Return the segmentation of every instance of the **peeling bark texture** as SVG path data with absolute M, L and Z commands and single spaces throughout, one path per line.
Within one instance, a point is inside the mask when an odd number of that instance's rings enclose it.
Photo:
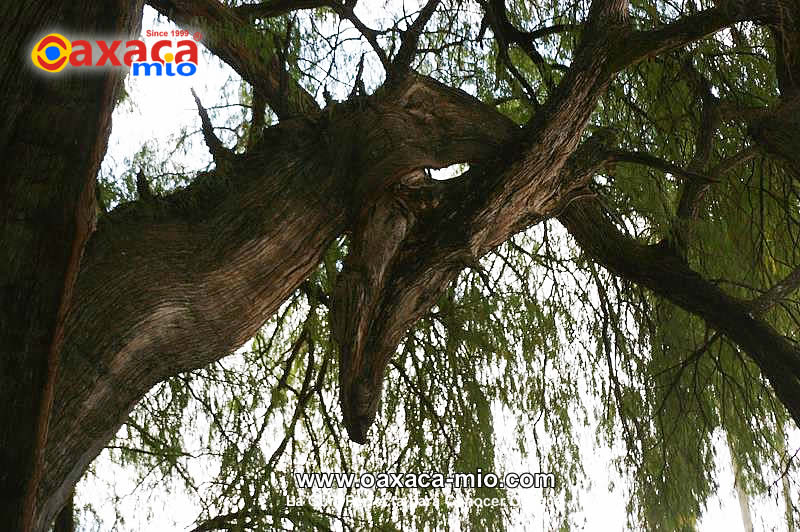
M 326 250 L 340 235 L 349 234 L 349 251 L 331 298 L 331 335 L 340 359 L 339 389 L 345 427 L 353 441 L 364 442 L 379 409 L 385 370 L 403 335 L 433 304 L 457 273 L 520 231 L 553 216 L 562 221 L 587 254 L 616 274 L 638 283 L 700 317 L 736 342 L 758 365 L 796 421 L 800 425 L 800 353 L 742 301 L 734 299 L 695 272 L 668 245 L 646 246 L 621 234 L 590 195 L 588 184 L 604 163 L 626 157 L 613 146 L 613 131 L 584 131 L 615 73 L 645 59 L 678 48 L 745 19 L 768 25 L 780 41 L 775 62 L 781 73 L 781 102 L 750 121 L 750 133 L 760 150 L 797 166 L 796 120 L 785 110 L 796 109 L 797 26 L 779 24 L 786 10 L 797 14 L 797 1 L 718 2 L 715 7 L 645 32 L 630 27 L 625 0 L 593 0 L 579 43 L 562 80 L 528 123 L 520 127 L 479 99 L 407 69 L 425 18 L 406 37 L 403 53 L 379 89 L 323 108 L 287 72 L 279 57 L 259 52 L 258 42 L 269 37 L 254 30 L 249 17 L 323 5 L 340 14 L 347 5 L 325 0 L 232 8 L 217 0 L 149 0 L 149 4 L 176 23 L 203 31 L 205 44 L 255 88 L 261 110 L 268 104 L 281 122 L 251 137 L 246 153 L 236 155 L 214 137 L 211 123 L 201 106 L 205 136 L 218 164 L 214 170 L 200 174 L 191 185 L 164 196 L 153 195 L 141 175 L 141 197 L 102 216 L 94 229 L 94 179 L 105 150 L 119 74 L 38 78 L 29 69 L 29 37 L 53 25 L 84 33 L 136 33 L 141 23 L 142 0 L 5 2 L 0 9 L 0 91 L 4 112 L 0 119 L 1 195 L 0 388 L 4 405 L 0 418 L 0 521 L 11 531 L 48 530 L 86 468 L 118 430 L 135 404 L 160 380 L 216 361 L 245 343 L 316 268 Z M 444 183 L 431 180 L 424 170 L 465 162 L 471 166 L 463 175 Z M 681 173 L 696 178 L 709 160 L 699 153 L 700 163 Z M 632 158 L 670 170 L 672 164 L 640 156 Z M 419 15 L 430 17 L 438 4 L 434 0 Z M 757 121 L 767 115 L 784 117 L 785 122 Z M 796 277 L 775 292 L 779 298 Z

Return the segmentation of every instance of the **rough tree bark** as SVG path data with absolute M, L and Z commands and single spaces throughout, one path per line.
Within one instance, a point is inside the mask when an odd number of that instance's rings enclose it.
M 151 5 L 180 24 L 192 24 L 206 35 L 206 45 L 254 86 L 281 119 L 241 156 L 225 151 L 204 118 L 204 131 L 218 166 L 186 188 L 164 197 L 145 196 L 102 217 L 88 243 L 93 179 L 105 147 L 116 79 L 114 74 L 56 82 L 36 78 L 23 65 L 30 35 L 52 23 L 82 32 L 135 32 L 141 17 L 141 2 L 119 0 L 111 8 L 83 0 L 47 4 L 52 7 L 3 6 L 0 53 L 6 54 L 0 92 L 10 112 L 0 124 L 0 146 L 5 154 L 2 187 L 3 312 L 0 327 L 2 395 L 8 406 L 0 416 L 0 518 L 14 530 L 45 530 L 68 499 L 79 477 L 121 425 L 136 402 L 158 381 L 223 357 L 248 340 L 317 265 L 328 246 L 345 231 L 351 235 L 351 249 L 332 297 L 331 328 L 341 361 L 340 390 L 345 426 L 354 441 L 364 441 L 377 412 L 385 368 L 401 336 L 459 271 L 519 231 L 558 213 L 580 244 L 601 263 L 671 299 L 732 337 L 760 366 L 798 422 L 800 407 L 789 390 L 800 374 L 797 351 L 778 334 L 677 259 L 625 239 L 596 222 L 604 217 L 582 199 L 607 139 L 600 133 L 579 144 L 590 116 L 614 73 L 642 59 L 692 42 L 740 20 L 775 21 L 775 2 L 719 2 L 716 7 L 649 32 L 629 28 L 625 0 L 594 0 L 570 69 L 558 87 L 529 124 L 519 129 L 495 109 L 462 92 L 411 72 L 408 67 L 420 31 L 409 31 L 396 58 L 382 57 L 389 80 L 373 94 L 320 108 L 309 94 L 285 75 L 276 57 L 262 57 L 245 44 L 259 38 L 246 19 L 254 13 L 225 7 L 216 0 L 149 0 Z M 441 167 L 469 161 L 471 170 L 446 183 L 431 182 L 421 170 Z M 344 16 L 350 15 L 338 1 L 299 2 L 296 9 L 326 5 Z M 18 419 L 42 419 L 41 427 L 19 426 Z
M 121 73 L 65 78 L 56 83 L 35 74 L 30 64 L 30 45 L 43 35 L 42 31 L 57 25 L 85 32 L 110 32 L 126 34 L 137 32 L 143 2 L 131 0 L 103 3 L 81 0 L 66 2 L 5 2 L 0 9 L 0 91 L 3 112 L 0 121 L 0 152 L 3 162 L 0 183 L 0 283 L 0 400 L 4 406 L 0 412 L 0 519 L 7 530 L 31 530 L 36 513 L 36 490 L 43 475 L 43 456 L 58 364 L 64 337 L 64 318 L 71 301 L 81 256 L 94 224 L 94 179 L 103 157 L 110 128 L 110 117 Z

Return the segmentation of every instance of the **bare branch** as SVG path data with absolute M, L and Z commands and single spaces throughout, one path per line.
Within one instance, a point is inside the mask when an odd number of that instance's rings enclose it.
M 207 146 L 215 162 L 218 166 L 231 157 L 232 152 L 225 147 L 218 137 L 214 134 L 214 129 L 207 112 L 203 106 L 199 98 L 192 87 L 191 91 L 198 109 L 201 119 L 203 135 Z
M 686 179 L 701 181 L 709 181 L 709 177 L 703 174 L 686 169 L 679 165 L 652 155 L 648 153 L 627 151 L 623 150 L 612 150 L 608 152 L 608 162 L 617 162 L 630 163 L 642 165 Z
M 402 35 L 402 43 L 392 62 L 391 75 L 396 76 L 401 75 L 409 70 L 410 66 L 418 47 L 420 37 L 422 32 L 434 13 L 441 0 L 428 0 L 419 13 L 416 19 Z
M 528 33 L 520 31 L 509 21 L 506 11 L 504 0 L 492 0 L 485 5 L 486 15 L 483 23 L 491 26 L 497 42 L 499 51 L 498 61 L 506 66 L 523 87 L 533 104 L 538 105 L 534 91 L 512 63 L 508 51 L 511 44 L 517 44 L 536 66 L 548 87 L 552 90 L 555 84 L 552 75 L 544 58 L 536 49 L 535 42 L 536 38 L 558 32 L 554 29 L 549 33 L 547 28 Z M 567 24 L 561 27 L 566 28 Z
M 378 57 L 386 72 L 391 71 L 391 63 L 386 53 L 377 41 L 378 31 L 369 27 L 360 20 L 355 14 L 353 7 L 350 3 L 341 4 L 333 0 L 329 0 L 327 6 L 329 7 L 342 18 L 349 21 L 364 37 L 370 45 Z
M 228 64 L 248 82 L 255 87 L 261 90 L 270 106 L 280 118 L 297 115 L 303 115 L 317 111 L 319 107 L 313 97 L 294 80 L 290 80 L 287 87 L 288 96 L 284 97 L 281 88 L 281 75 L 282 65 L 276 53 L 266 57 L 258 50 L 273 48 L 266 40 L 271 37 L 260 32 L 232 9 L 225 6 L 217 0 L 148 0 L 149 5 L 181 26 L 187 26 L 202 30 L 203 36 L 203 43 L 213 53 Z M 285 111 L 281 111 L 283 101 L 288 101 Z M 262 41 L 264 46 L 252 45 Z
M 349 99 L 351 99 L 360 96 L 365 96 L 366 92 L 362 76 L 363 76 L 364 60 L 364 55 L 362 55 L 359 61 L 355 78 L 353 86 L 349 95 Z

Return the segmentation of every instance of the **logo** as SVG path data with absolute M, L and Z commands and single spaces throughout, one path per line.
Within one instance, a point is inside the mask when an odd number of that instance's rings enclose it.
M 177 30 L 158 32 L 148 30 L 147 36 L 164 37 L 171 33 L 173 39 L 160 39 L 148 45 L 144 40 L 99 40 L 78 39 L 71 41 L 66 37 L 57 33 L 48 34 L 35 44 L 30 55 L 34 66 L 49 73 L 61 72 L 68 66 L 72 68 L 96 68 L 125 67 L 130 68 L 133 76 L 193 76 L 198 70 L 198 49 L 197 42 L 201 37 L 201 33 L 194 33 L 193 39 L 183 38 L 191 36 L 187 30 Z
M 31 58 L 34 65 L 48 72 L 54 73 L 63 70 L 67 64 L 72 48 L 70 41 L 60 34 L 54 33 L 43 38 L 35 45 L 31 54 Z

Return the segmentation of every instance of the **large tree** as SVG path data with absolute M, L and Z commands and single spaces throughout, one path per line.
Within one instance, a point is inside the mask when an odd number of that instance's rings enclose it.
M 800 425 L 800 349 L 796 342 L 800 309 L 793 294 L 800 283 L 800 157 L 800 4 L 797 0 L 650 2 L 596 0 L 578 3 L 432 0 L 402 10 L 382 27 L 371 27 L 358 18 L 356 1 L 318 0 L 251 3 L 210 0 L 148 0 L 148 4 L 178 25 L 202 32 L 204 45 L 243 78 L 251 107 L 247 136 L 234 144 L 219 139 L 201 102 L 202 133 L 215 164 L 175 190 L 153 192 L 144 173 L 138 177 L 138 196 L 106 213 L 97 206 L 96 181 L 122 79 L 121 71 L 45 77 L 30 67 L 30 42 L 54 26 L 73 34 L 138 34 L 143 1 L 3 3 L 0 143 L 4 164 L 0 197 L 2 269 L 0 385 L 0 519 L 13 530 L 47 530 L 81 476 L 153 385 L 215 362 L 251 339 L 287 300 L 301 294 L 311 309 L 326 307 L 324 324 L 306 322 L 287 351 L 268 355 L 291 371 L 301 352 L 309 359 L 298 404 L 331 385 L 325 372 L 337 369 L 342 421 L 351 440 L 365 443 L 378 413 L 388 367 L 411 387 L 422 372 L 408 360 L 438 356 L 407 341 L 409 330 L 440 319 L 448 338 L 473 321 L 452 308 L 476 295 L 458 284 L 464 270 L 477 272 L 471 286 L 503 271 L 486 267 L 486 256 L 529 266 L 541 256 L 553 272 L 563 261 L 543 242 L 512 240 L 519 233 L 558 220 L 583 253 L 565 274 L 585 273 L 597 288 L 579 298 L 597 319 L 587 322 L 607 365 L 608 431 L 621 430 L 642 480 L 643 522 L 658 520 L 659 486 L 651 477 L 692 459 L 666 453 L 701 440 L 686 428 L 686 419 L 707 436 L 718 425 L 740 434 L 744 456 L 766 427 L 781 430 L 787 415 Z M 347 99 L 329 97 L 325 79 L 307 65 L 325 63 L 323 49 L 341 46 L 317 26 L 331 18 L 354 30 L 370 49 L 353 70 Z M 484 412 L 487 400 L 455 371 L 448 381 Z M 463 163 L 465 170 L 453 180 L 433 181 L 428 171 Z M 533 351 L 554 338 L 520 333 L 520 344 Z M 314 361 L 315 326 L 330 337 Z M 655 458 L 652 444 L 676 435 L 680 438 Z M 687 513 L 705 496 L 695 492 Z M 545 297 L 535 286 L 528 300 Z M 497 304 L 507 311 L 514 299 Z

